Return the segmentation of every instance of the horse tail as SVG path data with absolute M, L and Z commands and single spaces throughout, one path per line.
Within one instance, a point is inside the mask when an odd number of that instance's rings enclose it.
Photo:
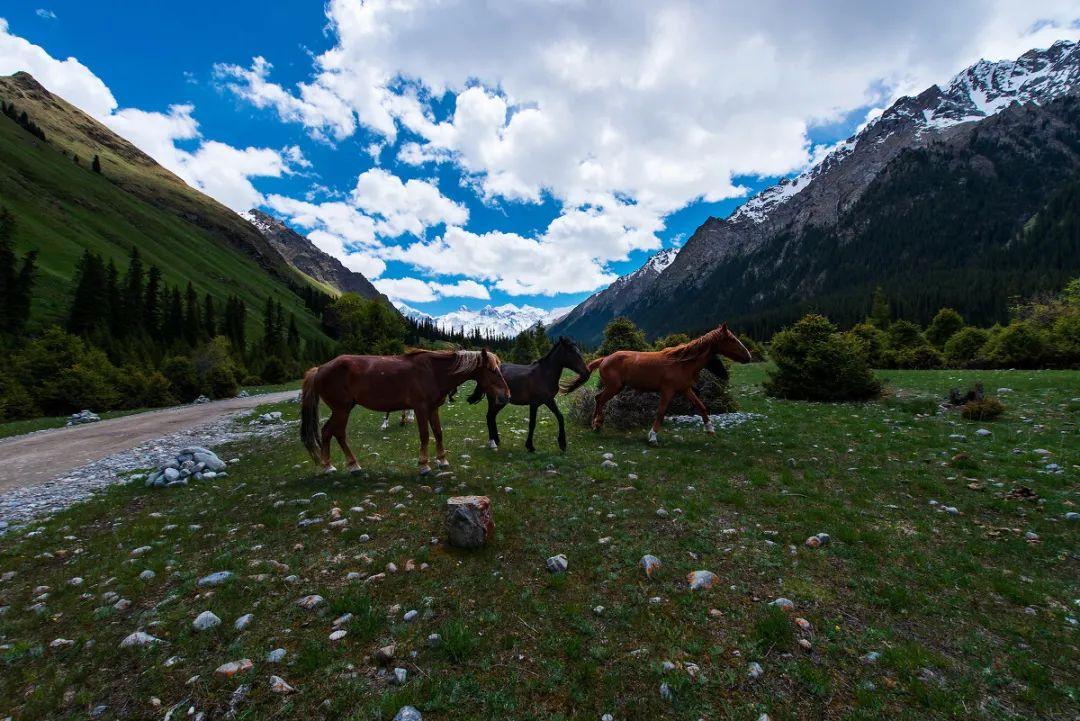
M 560 389 L 563 394 L 569 394 L 581 387 L 584 383 L 588 381 L 591 376 L 593 371 L 600 365 L 607 356 L 602 356 L 590 362 L 586 366 L 589 372 L 581 374 L 570 382 L 560 384 Z
M 301 397 L 301 418 L 300 433 L 302 442 L 317 464 L 321 461 L 321 455 L 322 449 L 319 431 L 319 410 L 320 396 L 316 389 L 316 378 L 319 367 L 315 366 L 309 369 L 305 374 L 302 386 Z

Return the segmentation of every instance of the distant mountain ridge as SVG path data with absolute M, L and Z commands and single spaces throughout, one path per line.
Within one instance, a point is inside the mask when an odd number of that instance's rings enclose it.
M 257 209 L 252 209 L 241 215 L 249 221 L 291 265 L 312 278 L 328 285 L 340 292 L 353 292 L 369 299 L 380 299 L 390 303 L 363 274 L 348 269 L 337 259 L 320 249 L 306 237 L 293 230 L 282 220 Z
M 1023 142 L 1021 138 L 1004 139 L 1010 129 L 1052 142 L 1038 118 L 1047 105 L 1080 93 L 1080 52 L 1076 43 L 1061 41 L 1044 50 L 1031 50 L 1014 61 L 980 62 L 960 72 L 946 86 L 933 86 L 914 97 L 903 97 L 850 138 L 836 145 L 819 163 L 797 177 L 784 180 L 754 196 L 725 219 L 708 218 L 687 241 L 672 262 L 628 303 L 614 303 L 625 278 L 580 304 L 552 332 L 566 331 L 590 343 L 598 341 L 609 310 L 616 305 L 651 335 L 702 328 L 725 319 L 736 319 L 769 333 L 799 308 L 812 307 L 818 298 L 830 298 L 821 306 L 849 304 L 854 293 L 869 294 L 865 288 L 846 283 L 825 266 L 804 262 L 822 241 L 857 256 L 857 249 L 844 247 L 858 240 L 857 226 L 874 210 L 860 203 L 870 188 L 889 183 L 889 169 L 900 157 L 946 145 L 959 153 L 966 143 L 976 142 L 981 126 L 1007 111 L 1019 112 L 1020 104 L 1035 110 L 1018 124 L 1003 123 L 995 129 L 1002 142 Z M 882 274 L 871 279 L 860 273 L 860 286 L 897 282 L 898 268 L 881 268 Z M 1039 198 L 1014 209 L 1030 218 L 1052 189 L 1042 183 Z M 1046 159 L 1062 172 L 1058 186 L 1074 171 L 1066 155 Z M 935 269 L 952 253 L 949 248 L 926 248 Z M 990 322 L 1003 311 L 1000 307 L 970 309 Z M 896 206 L 895 224 L 918 210 Z M 900 235 L 895 252 L 918 240 Z M 971 167 L 993 168 L 985 155 Z M 950 300 L 963 308 L 964 297 L 960 293 Z M 961 267 L 967 260 L 952 258 L 953 267 Z M 918 179 L 907 179 L 916 184 L 904 192 L 917 192 Z M 981 247 L 979 239 L 970 239 L 971 248 Z M 801 276 L 813 265 L 814 277 Z M 1023 154 L 1009 160 L 1023 165 Z M 779 307 L 790 307 L 790 312 L 776 314 Z M 962 245 L 970 240 L 961 236 L 954 241 Z
M 519 307 L 512 304 L 505 304 L 501 306 L 486 305 L 478 310 L 472 310 L 463 305 L 456 310 L 436 317 L 400 302 L 395 305 L 406 317 L 421 321 L 432 321 L 436 326 L 448 330 L 463 330 L 468 333 L 478 328 L 481 333 L 499 336 L 515 336 L 523 330 L 534 326 L 539 322 L 549 325 L 560 318 L 569 309 L 565 308 L 546 310 L 527 305 Z

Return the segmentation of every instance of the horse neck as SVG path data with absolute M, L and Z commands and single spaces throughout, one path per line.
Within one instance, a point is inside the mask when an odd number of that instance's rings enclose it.
M 455 355 L 439 356 L 431 357 L 432 366 L 437 383 L 442 392 L 449 392 L 469 380 L 476 380 L 483 369 L 479 366 L 471 372 L 451 372 L 452 367 L 456 361 Z
M 537 370 L 547 378 L 554 378 L 557 380 L 561 375 L 563 368 L 569 367 L 565 362 L 557 358 L 557 351 L 553 349 L 533 364 Z

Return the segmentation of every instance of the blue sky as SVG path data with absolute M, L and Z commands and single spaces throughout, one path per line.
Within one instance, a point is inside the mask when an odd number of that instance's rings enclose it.
M 924 1 L 890 12 L 838 0 L 795 9 L 767 2 L 753 10 L 736 3 L 552 3 L 540 0 L 428 3 L 280 2 L 43 2 L 0 2 L 0 73 L 25 69 L 138 144 L 188 181 L 238 210 L 255 203 L 277 214 L 402 301 L 436 315 L 457 306 L 510 303 L 551 308 L 573 305 L 620 274 L 633 270 L 659 248 L 680 244 L 710 215 L 725 217 L 751 194 L 806 167 L 815 151 L 849 136 L 875 107 L 949 77 L 979 57 L 1004 58 L 1076 33 L 1077 2 L 958 3 L 946 9 Z

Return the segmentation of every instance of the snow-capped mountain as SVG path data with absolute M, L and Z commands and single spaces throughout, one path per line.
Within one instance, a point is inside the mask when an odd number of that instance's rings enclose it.
M 835 145 L 820 161 L 800 175 L 782 181 L 751 198 L 725 219 L 708 218 L 686 242 L 672 262 L 629 302 L 620 304 L 617 314 L 629 316 L 654 335 L 672 330 L 703 327 L 730 315 L 735 308 L 765 312 L 769 304 L 806 301 L 825 289 L 827 272 L 817 268 L 815 277 L 805 278 L 796 267 L 810 254 L 823 252 L 803 245 L 807 237 L 820 244 L 821 233 L 844 234 L 829 241 L 831 248 L 841 247 L 859 229 L 849 216 L 870 189 L 888 181 L 890 166 L 901 156 L 950 144 L 966 163 L 971 152 L 962 148 L 983 125 L 1009 111 L 1013 116 L 994 131 L 1005 137 L 1025 121 L 1016 113 L 1080 95 L 1080 45 L 1063 40 L 1046 49 L 1029 51 L 1015 60 L 975 63 L 943 85 L 933 85 L 915 97 L 902 97 L 849 138 Z M 597 300 L 615 287 L 629 284 L 633 273 L 577 306 L 553 332 L 563 331 L 585 341 L 596 342 L 611 313 L 611 305 Z M 737 285 L 743 295 L 735 299 L 725 296 Z M 903 253 L 903 241 L 894 240 L 894 253 Z M 1039 132 L 1040 126 L 1029 117 L 1030 132 Z M 1059 159 L 1069 152 L 1065 147 L 1049 157 Z M 937 258 L 955 257 L 955 248 L 951 254 L 942 249 Z M 1032 162 L 1032 152 L 1017 157 Z M 917 183 L 904 192 L 918 191 Z M 687 312 L 699 316 L 689 322 Z M 892 229 L 902 235 L 902 226 Z
M 570 308 L 559 308 L 547 310 L 528 305 L 518 306 L 509 303 L 499 306 L 486 305 L 478 310 L 473 310 L 464 305 L 455 310 L 439 316 L 434 316 L 399 302 L 395 305 L 407 317 L 420 321 L 432 321 L 437 326 L 446 330 L 455 329 L 470 332 L 476 329 L 487 335 L 515 336 L 522 331 L 541 322 L 546 326 L 563 316 Z
M 671 264 L 679 252 L 678 248 L 663 249 L 652 256 L 638 269 L 617 279 L 606 288 L 594 294 L 567 313 L 552 326 L 552 334 L 563 334 L 579 337 L 589 337 L 599 324 L 605 324 L 645 294 L 652 285 Z M 589 332 L 583 332 L 583 321 L 590 326 Z

